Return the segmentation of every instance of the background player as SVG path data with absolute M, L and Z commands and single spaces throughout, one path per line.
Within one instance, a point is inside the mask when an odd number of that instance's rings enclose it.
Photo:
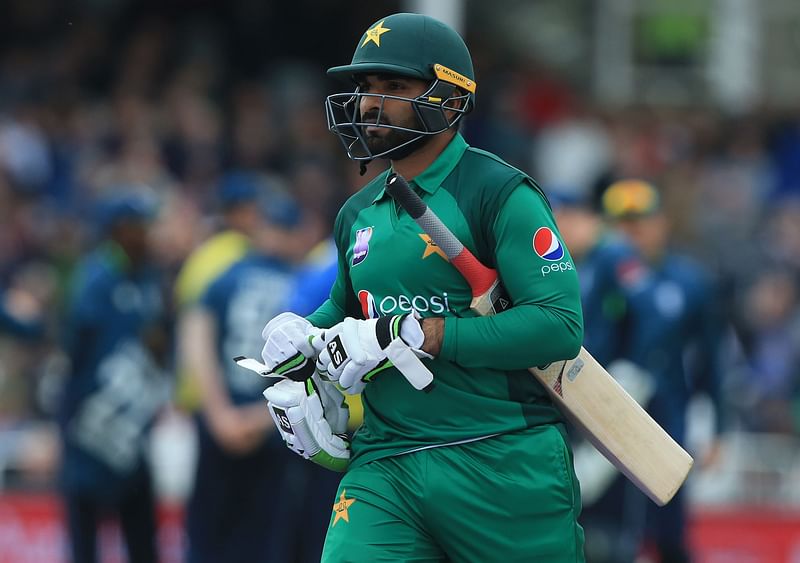
M 148 263 L 148 222 L 155 210 L 153 203 L 141 195 L 127 193 L 104 202 L 101 219 L 104 229 L 104 240 L 94 253 L 85 258 L 74 276 L 65 347 L 71 363 L 71 370 L 63 392 L 60 416 L 63 447 L 61 475 L 73 560 L 77 563 L 97 562 L 96 534 L 100 520 L 109 513 L 118 515 L 130 560 L 143 563 L 157 561 L 155 538 L 156 527 L 152 480 L 146 456 L 147 436 L 157 415 L 167 400 L 169 387 L 165 374 L 169 340 L 164 332 L 162 300 L 157 274 Z
M 332 495 L 335 490 L 334 474 L 315 480 L 319 475 L 307 467 L 299 467 L 300 461 L 285 450 L 261 401 L 266 382 L 235 365 L 229 358 L 243 354 L 256 354 L 262 345 L 258 333 L 264 320 L 287 307 L 295 280 L 291 263 L 261 248 L 264 206 L 263 195 L 253 192 L 247 201 L 251 218 L 251 250 L 212 282 L 196 304 L 185 313 L 182 357 L 186 358 L 190 372 L 196 379 L 202 399 L 202 410 L 197 419 L 199 453 L 193 491 L 187 507 L 187 525 L 189 540 L 188 561 L 195 562 L 315 561 L 319 559 L 325 524 L 321 519 L 326 515 L 316 498 L 316 512 L 313 497 Z
M 720 321 L 712 279 L 698 264 L 670 248 L 670 227 L 662 208 L 661 195 L 652 184 L 636 179 L 616 181 L 602 195 L 603 212 L 631 242 L 645 261 L 647 268 L 642 282 L 648 286 L 646 291 L 636 292 L 631 301 L 631 306 L 636 309 L 633 326 L 629 332 L 628 358 L 653 376 L 655 389 L 647 409 L 675 440 L 685 445 L 687 408 L 692 394 L 704 390 L 715 405 L 717 414 L 716 433 L 722 430 L 719 381 Z M 661 562 L 689 561 L 685 534 L 686 524 L 685 491 L 680 490 L 668 505 L 659 509 L 630 487 L 626 487 L 626 496 L 637 500 L 627 502 L 626 529 L 635 530 L 644 521 L 646 542 L 653 543 Z M 714 442 L 702 463 L 709 464 L 715 459 L 718 445 Z
M 649 289 L 647 269 L 637 251 L 626 238 L 608 225 L 601 208 L 601 196 L 609 181 L 603 176 L 591 190 L 554 190 L 549 193 L 558 225 L 576 266 L 580 283 L 584 325 L 584 347 L 646 408 L 654 387 L 652 377 L 629 360 L 630 332 L 633 328 L 638 310 L 631 305 L 634 296 Z M 625 481 L 607 460 L 577 432 L 571 432 L 575 458 L 576 472 L 580 481 L 584 507 L 581 518 L 585 531 L 587 561 L 594 563 L 624 561 L 630 559 L 637 548 L 623 522 Z
M 600 206 L 599 196 L 602 190 L 596 190 L 598 194 L 570 195 L 549 192 L 556 220 L 578 271 L 584 317 L 584 345 L 602 365 L 607 366 L 624 355 L 630 314 L 629 297 L 643 288 L 645 268 L 635 249 L 623 236 L 608 227 Z

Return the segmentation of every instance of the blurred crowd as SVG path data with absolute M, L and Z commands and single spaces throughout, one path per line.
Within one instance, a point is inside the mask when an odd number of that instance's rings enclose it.
M 340 203 L 381 169 L 382 162 L 372 163 L 363 177 L 328 131 L 322 102 L 335 86 L 325 79 L 323 61 L 278 58 L 261 52 L 259 72 L 242 72 L 213 22 L 184 27 L 159 18 L 138 18 L 122 38 L 100 20 L 65 17 L 49 40 L 29 40 L 24 24 L 0 51 L 0 431 L 0 459 L 14 449 L 15 430 L 51 420 L 67 365 L 62 346 L 66 295 L 75 265 L 98 241 L 102 202 L 117 191 L 135 191 L 157 199 L 159 210 L 151 231 L 167 311 L 176 314 L 173 287 L 182 263 L 194 249 L 220 228 L 220 191 L 229 179 L 243 173 L 264 188 L 266 223 L 263 245 L 296 265 L 329 234 Z M 585 88 L 526 57 L 509 57 L 478 41 L 472 42 L 479 83 L 477 108 L 463 129 L 468 142 L 497 153 L 530 173 L 553 194 L 584 194 L 609 174 L 647 178 L 661 189 L 676 245 L 704 265 L 719 284 L 726 324 L 723 407 L 732 426 L 752 431 L 798 433 L 800 418 L 800 113 L 763 107 L 744 115 L 724 115 L 709 107 L 597 107 L 585 94 Z M 39 454 L 27 451 L 25 458 L 35 481 L 36 469 L 53 466 Z M 18 2 L 18 22 L 44 26 Z
M 3 50 L 0 62 L 0 275 L 10 334 L 34 340 L 22 349 L 17 342 L 4 345 L 1 410 L 4 423 L 52 415 L 46 399 L 36 394 L 50 374 L 58 371 L 63 310 L 71 273 L 82 256 L 99 242 L 104 201 L 119 193 L 139 192 L 157 199 L 159 212 L 152 228 L 156 265 L 166 273 L 164 295 L 171 300 L 171 285 L 184 260 L 193 249 L 219 229 L 222 185 L 243 174 L 264 188 L 266 217 L 274 228 L 274 249 L 296 262 L 331 230 L 333 216 L 351 182 L 331 136 L 327 133 L 320 84 L 325 75 L 312 65 L 270 66 L 270 77 L 226 83 L 222 52 L 214 52 L 214 42 L 197 28 L 178 38 L 165 22 L 146 20 L 120 45 L 110 33 L 91 21 L 69 23 L 84 28 L 29 45 L 21 42 Z M 12 325 L 11 320 L 33 319 L 39 312 L 44 318 L 41 334 Z M 187 53 L 180 57 L 169 56 L 181 43 Z M 113 48 L 119 57 L 107 60 L 102 53 Z M 197 52 L 184 45 L 196 37 Z

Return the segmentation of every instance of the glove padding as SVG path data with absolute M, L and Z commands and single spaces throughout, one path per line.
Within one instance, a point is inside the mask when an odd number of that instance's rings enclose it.
M 334 382 L 347 394 L 358 394 L 378 373 L 395 366 L 416 389 L 431 390 L 433 383 L 433 375 L 419 358 L 432 357 L 421 350 L 424 337 L 418 318 L 410 313 L 364 320 L 358 320 L 350 317 L 324 332 L 322 339 L 325 345 L 317 360 L 317 368 L 322 377 Z
M 295 381 L 304 381 L 314 373 L 314 361 L 317 357 L 323 344 L 322 340 L 318 338 L 322 332 L 305 319 L 293 313 L 285 312 L 272 319 L 265 327 L 262 332 L 262 338 L 266 341 L 262 351 L 262 359 L 270 372 Z M 313 345 L 316 341 L 318 348 Z
M 268 409 L 282 438 L 291 450 L 321 466 L 334 471 L 341 472 L 345 471 L 349 463 L 350 453 L 350 442 L 345 433 L 349 415 L 349 410 L 340 391 L 330 382 L 321 381 L 315 376 L 303 382 L 283 380 L 265 390 L 264 395 L 268 402 Z

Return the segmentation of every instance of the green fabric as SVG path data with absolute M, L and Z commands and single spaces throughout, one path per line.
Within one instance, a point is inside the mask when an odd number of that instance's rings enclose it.
M 540 194 L 521 183 L 509 196 L 497 217 L 493 231 L 497 241 L 495 252 L 498 272 L 508 293 L 514 304 L 512 308 L 494 317 L 474 318 L 447 317 L 445 323 L 445 338 L 440 357 L 454 361 L 465 367 L 505 369 L 512 370 L 524 366 L 537 366 L 576 356 L 583 338 L 581 308 L 577 296 L 579 292 L 577 273 L 567 252 L 562 259 L 552 262 L 539 257 L 532 249 L 533 235 L 539 227 L 548 227 L 556 231 L 555 221 Z M 566 270 L 553 271 L 553 264 L 565 264 Z
M 427 194 L 434 194 L 453 171 L 464 156 L 469 146 L 461 135 L 457 133 L 436 160 L 418 176 L 413 179 L 413 184 Z M 391 170 L 387 170 L 368 185 L 374 185 L 378 192 L 373 199 L 374 203 L 385 197 L 389 197 L 385 190 L 385 181 Z
M 555 227 L 546 199 L 532 180 L 493 155 L 469 147 L 458 134 L 435 162 L 413 182 L 423 199 L 464 244 L 486 264 L 495 264 L 516 306 L 494 318 L 478 318 L 469 308 L 472 295 L 468 284 L 437 248 L 426 242 L 418 225 L 382 191 L 388 170 L 347 201 L 337 217 L 335 233 L 339 256 L 339 273 L 328 302 L 307 318 L 313 325 L 324 328 L 340 322 L 346 315 L 365 319 L 366 313 L 386 315 L 406 313 L 415 307 L 422 317 L 445 317 L 445 341 L 439 358 L 423 361 L 434 374 L 436 385 L 430 393 L 417 392 L 394 367 L 378 374 L 362 393 L 366 420 L 354 437 L 351 467 L 421 447 L 453 443 L 561 421 L 562 417 L 542 387 L 525 368 L 575 356 L 582 340 L 582 324 L 577 277 L 568 254 L 557 263 L 566 269 L 543 277 L 541 267 L 554 264 L 536 256 L 531 241 L 537 227 Z M 371 228 L 366 257 L 354 263 L 356 232 Z
M 578 522 L 580 507 L 579 485 L 572 469 L 571 453 L 565 442 L 562 428 L 549 425 L 460 445 L 429 449 L 378 461 L 348 471 L 340 483 L 332 512 L 322 558 L 323 563 L 362 563 L 407 561 L 424 562 L 456 561 L 466 563 L 537 561 L 552 563 L 583 562 L 583 531 Z

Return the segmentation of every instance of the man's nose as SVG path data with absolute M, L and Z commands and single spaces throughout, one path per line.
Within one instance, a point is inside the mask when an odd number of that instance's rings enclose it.
M 360 110 L 362 116 L 368 116 L 377 117 L 381 111 L 382 101 L 382 97 L 371 95 L 362 95 L 360 102 Z

